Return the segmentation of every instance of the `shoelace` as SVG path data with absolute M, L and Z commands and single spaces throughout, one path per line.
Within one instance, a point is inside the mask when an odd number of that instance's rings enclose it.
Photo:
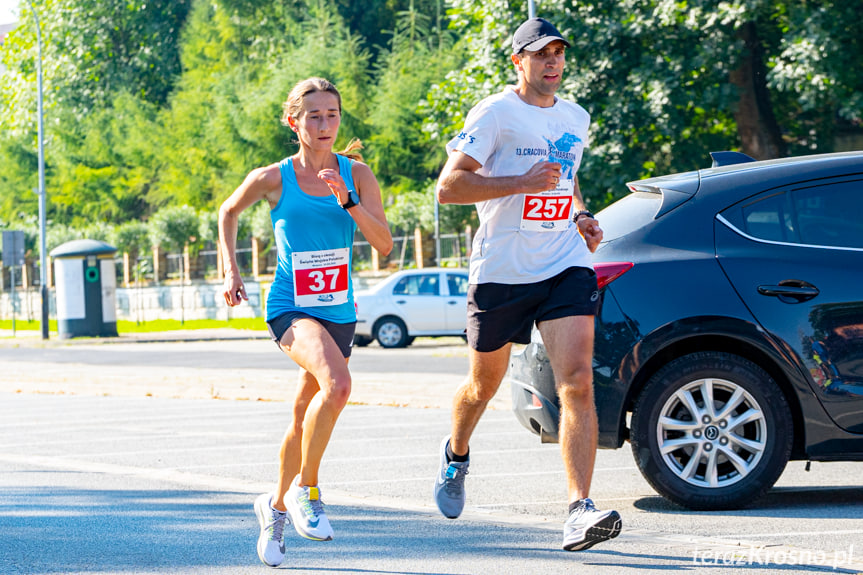
M 576 516 L 579 517 L 584 514 L 592 511 L 596 511 L 595 505 L 591 499 L 587 498 L 582 500 L 581 504 L 576 509 Z
M 301 503 L 304 514 L 312 520 L 317 519 L 323 512 L 323 504 L 320 498 L 313 500 L 309 498 L 307 493 L 303 493 L 301 496 Z
M 323 501 L 319 498 L 310 502 L 310 505 L 313 511 L 316 518 L 323 514 Z
M 453 496 L 458 496 L 462 492 L 465 479 L 465 477 L 468 473 L 467 469 L 455 466 L 451 463 L 448 467 L 445 475 L 446 479 L 444 483 L 444 489 L 447 494 Z
M 283 531 L 285 526 L 287 514 L 278 513 L 274 513 L 273 516 L 274 517 L 273 521 L 269 523 L 268 528 L 271 540 L 281 542 L 283 535 Z

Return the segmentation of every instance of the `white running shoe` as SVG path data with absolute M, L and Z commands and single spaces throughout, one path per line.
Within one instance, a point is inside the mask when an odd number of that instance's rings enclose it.
M 619 513 L 613 510 L 601 511 L 596 509 L 590 498 L 581 500 L 581 505 L 572 511 L 564 525 L 563 549 L 569 551 L 585 550 L 596 544 L 616 537 L 621 532 L 621 519 Z
M 293 481 L 288 491 L 284 497 L 284 503 L 293 521 L 294 526 L 298 534 L 305 538 L 318 541 L 325 541 L 332 540 L 334 535 L 332 528 L 324 511 L 319 488 L 315 486 L 298 486 L 299 474 Z
M 260 533 L 257 545 L 257 552 L 260 559 L 263 563 L 271 567 L 277 567 L 283 562 L 285 555 L 285 546 L 283 532 L 288 513 L 280 512 L 272 508 L 271 503 L 273 495 L 269 493 L 261 494 L 255 501 L 254 508 L 260 527 Z

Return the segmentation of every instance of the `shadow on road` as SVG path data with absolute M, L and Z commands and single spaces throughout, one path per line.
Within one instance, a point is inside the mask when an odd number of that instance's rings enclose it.
M 48 485 L 33 485 L 26 488 L 12 487 L 0 494 L 0 571 L 11 574 L 36 573 L 252 573 L 269 571 L 259 561 L 254 550 L 258 531 L 250 494 L 186 490 L 143 490 L 58 488 Z M 600 557 L 606 562 L 609 556 L 592 552 L 570 554 L 559 550 L 559 534 L 555 531 L 461 520 L 453 521 L 422 513 L 331 505 L 326 507 L 337 534 L 333 542 L 313 542 L 300 538 L 289 526 L 286 530 L 287 559 L 281 568 L 303 573 L 330 572 L 424 575 L 495 572 L 493 565 L 506 565 L 516 573 L 529 573 L 542 566 L 542 573 L 566 573 L 580 564 L 585 567 Z

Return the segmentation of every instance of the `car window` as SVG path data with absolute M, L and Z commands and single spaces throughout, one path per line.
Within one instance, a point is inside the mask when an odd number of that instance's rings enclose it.
M 603 240 L 607 242 L 626 235 L 648 224 L 653 221 L 662 204 L 662 197 L 661 193 L 635 192 L 626 196 L 597 213 L 596 217 L 603 231 Z
M 863 220 L 858 216 L 863 204 L 863 180 L 858 180 L 798 188 L 761 198 L 737 208 L 733 208 L 724 213 L 731 223 L 752 237 L 773 241 L 821 246 L 863 248 Z
M 863 179 L 795 190 L 791 192 L 799 229 L 800 241 L 805 244 L 844 247 L 863 248 L 863 220 L 860 213 L 863 208 Z
M 788 195 L 780 193 L 742 207 L 744 232 L 754 237 L 767 240 L 796 243 L 796 236 L 793 224 L 792 211 L 788 205 Z
M 455 274 L 447 273 L 447 281 L 450 295 L 455 296 L 466 296 L 468 287 L 468 276 L 463 274 Z
M 394 286 L 393 291 L 394 295 L 440 295 L 439 279 L 438 274 L 422 274 L 420 275 L 412 275 L 401 278 Z

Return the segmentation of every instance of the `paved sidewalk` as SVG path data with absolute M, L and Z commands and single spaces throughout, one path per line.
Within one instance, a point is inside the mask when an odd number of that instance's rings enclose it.
M 57 332 L 50 332 L 48 340 L 42 340 L 40 331 L 34 330 L 17 330 L 13 333 L 11 329 L 0 329 L 0 349 L 5 347 L 32 346 L 83 345 L 95 344 L 164 342 L 173 341 L 213 341 L 259 339 L 269 339 L 269 334 L 262 330 L 249 330 L 229 328 L 175 330 L 160 332 L 121 333 L 116 337 L 82 337 L 61 339 Z
M 29 332 L 27 337 L 4 338 L 0 331 L 0 391 L 15 393 L 36 393 L 224 399 L 265 401 L 287 401 L 292 399 L 296 388 L 296 365 L 278 351 L 266 333 L 247 330 L 215 329 L 138 334 L 123 334 L 115 338 L 42 339 L 38 333 Z M 419 338 L 406 349 L 384 349 L 375 344 L 354 350 L 350 363 L 353 380 L 351 402 L 355 404 L 450 408 L 455 389 L 463 382 L 468 369 L 467 348 L 460 338 Z M 502 389 L 491 405 L 492 409 L 508 410 L 511 404 L 508 389 Z

